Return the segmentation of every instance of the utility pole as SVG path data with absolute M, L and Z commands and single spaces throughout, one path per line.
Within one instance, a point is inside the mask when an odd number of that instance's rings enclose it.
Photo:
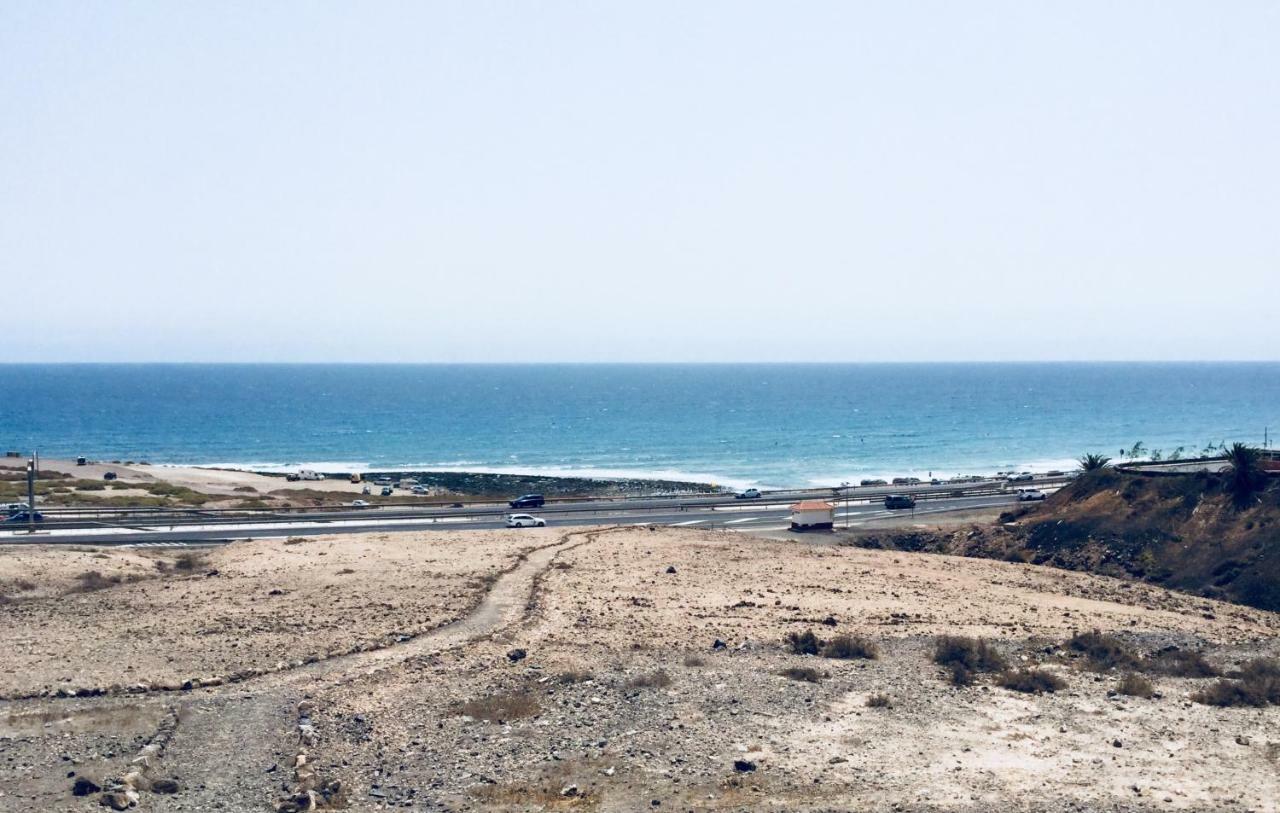
M 34 451 L 27 464 L 27 493 L 28 491 L 27 509 L 28 527 L 30 532 L 35 532 L 36 503 L 35 500 L 35 479 L 38 456 Z

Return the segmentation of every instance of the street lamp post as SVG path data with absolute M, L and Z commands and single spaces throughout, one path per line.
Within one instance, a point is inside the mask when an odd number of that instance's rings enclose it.
M 37 458 L 34 451 L 32 457 L 28 460 L 27 469 L 27 512 L 28 526 L 30 533 L 35 531 L 36 508 L 35 499 L 35 490 L 34 486 L 36 471 L 36 462 Z

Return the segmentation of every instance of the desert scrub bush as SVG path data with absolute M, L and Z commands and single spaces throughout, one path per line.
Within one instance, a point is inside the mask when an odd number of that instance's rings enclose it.
M 793 680 L 814 683 L 819 683 L 821 680 L 821 675 L 816 669 L 809 667 L 788 667 L 780 670 L 779 675 Z
M 238 486 L 233 488 L 233 492 L 242 493 L 257 493 L 258 490 L 255 487 L 247 485 Z
M 1121 695 L 1144 698 L 1153 698 L 1156 690 L 1150 680 L 1136 673 L 1130 672 L 1123 676 L 1115 689 Z
M 1050 672 L 1038 669 L 1023 669 L 1019 670 L 1007 670 L 997 675 L 996 682 L 1000 687 L 1023 693 L 1052 693 L 1065 688 L 1066 684 L 1062 679 Z
M 837 659 L 877 659 L 880 651 L 874 642 L 859 636 L 839 635 L 821 647 L 820 653 L 823 657 Z
M 92 570 L 79 574 L 76 578 L 79 584 L 74 588 L 74 592 L 90 592 L 105 589 L 120 584 L 122 579 L 118 576 L 105 577 L 98 571 Z
M 178 556 L 174 562 L 174 568 L 181 571 L 191 572 L 203 565 L 204 561 L 203 554 L 192 552 L 186 552 Z
M 1143 663 L 1143 671 L 1169 676 L 1194 678 L 1219 676 L 1220 672 L 1197 651 L 1170 648 L 1156 652 Z
M 654 688 L 665 688 L 671 684 L 671 677 L 663 670 L 659 669 L 652 672 L 644 673 L 631 678 L 625 683 L 625 687 L 629 689 Z
M 892 700 L 888 695 L 881 693 L 870 695 L 866 702 L 866 706 L 870 708 L 892 708 Z
M 459 707 L 459 714 L 490 722 L 504 722 L 508 720 L 519 719 L 535 716 L 540 713 L 540 707 L 535 697 L 528 692 L 518 691 L 501 693 L 467 701 Z
M 793 654 L 804 655 L 817 655 L 823 646 L 823 642 L 810 629 L 802 633 L 788 633 L 784 640 L 784 642 Z
M 706 665 L 706 660 L 701 656 L 693 654 L 684 656 L 683 665 L 687 667 L 701 667 Z
M 973 684 L 975 673 L 988 672 L 998 672 L 1006 669 L 1007 665 L 1003 657 L 983 639 L 957 636 L 941 636 L 936 639 L 933 657 L 934 663 L 946 667 L 949 671 L 950 682 L 954 685 L 963 686 Z
M 594 675 L 588 670 L 575 668 L 561 672 L 556 677 L 556 681 L 562 684 L 572 684 L 583 683 L 594 680 Z
M 1106 635 L 1095 630 L 1090 632 L 1076 634 L 1064 644 L 1068 650 L 1082 654 L 1086 659 L 1088 667 L 1095 671 L 1105 671 L 1115 668 L 1124 668 L 1131 669 L 1137 667 L 1137 657 L 1125 643 L 1114 636 Z
M 1227 679 L 1223 679 L 1192 695 L 1192 700 L 1202 704 L 1225 707 L 1244 706 L 1260 708 L 1269 705 L 1280 705 L 1280 661 L 1270 658 L 1258 658 L 1248 662 L 1239 670 L 1229 673 Z

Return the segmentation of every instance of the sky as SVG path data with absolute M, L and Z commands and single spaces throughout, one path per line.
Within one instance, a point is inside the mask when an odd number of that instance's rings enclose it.
M 1273 2 L 987 2 L 89 3 L 10 0 L 0 5 L 0 274 L 7 296 L 3 361 L 301 361 L 305 362 L 1115 360 L 1280 359 L 1280 5 Z

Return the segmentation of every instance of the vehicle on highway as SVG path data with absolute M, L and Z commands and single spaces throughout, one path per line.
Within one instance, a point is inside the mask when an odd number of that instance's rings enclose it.
M 873 486 L 884 486 L 888 484 L 884 479 L 864 479 L 860 481 L 860 486 L 864 487 Z
M 1047 496 L 1045 493 L 1036 489 L 1017 489 L 1017 501 L 1038 501 L 1045 500 Z
M 908 495 L 887 495 L 884 500 L 885 509 L 913 509 L 916 504 L 916 500 L 912 497 Z
M 356 499 L 351 503 L 351 507 L 359 509 L 372 507 L 368 501 L 360 499 Z
M 1064 472 L 1060 470 L 1051 470 L 1046 473 L 1046 476 L 1051 477 L 1060 477 L 1064 476 Z
M 103 479 L 107 481 L 113 481 L 117 479 L 117 473 L 110 471 L 103 474 Z
M 6 515 L 29 510 L 30 508 L 29 504 L 25 502 L 16 502 L 4 505 L 3 510 Z
M 30 511 L 20 511 L 11 514 L 3 521 L 7 523 L 28 523 L 34 520 L 36 522 L 43 522 L 45 517 L 39 512 L 34 512 L 34 519 Z
M 1007 478 L 1009 482 L 1021 482 L 1034 480 L 1034 475 L 1029 472 L 1020 472 L 1022 473 L 1010 474 Z
M 381 496 L 387 497 L 393 495 L 393 488 L 390 486 L 383 486 L 381 490 Z
M 917 485 L 921 483 L 921 479 L 914 477 L 899 477 L 892 480 L 892 485 Z
M 757 488 L 748 488 L 735 494 L 735 499 L 754 499 L 761 498 L 762 494 Z
M 542 527 L 546 525 L 545 520 L 528 514 L 512 514 L 507 516 L 506 521 L 506 527 L 511 528 L 536 527 Z
M 539 494 L 527 494 L 510 501 L 508 504 L 510 508 L 536 508 L 545 506 L 545 499 L 543 495 Z

